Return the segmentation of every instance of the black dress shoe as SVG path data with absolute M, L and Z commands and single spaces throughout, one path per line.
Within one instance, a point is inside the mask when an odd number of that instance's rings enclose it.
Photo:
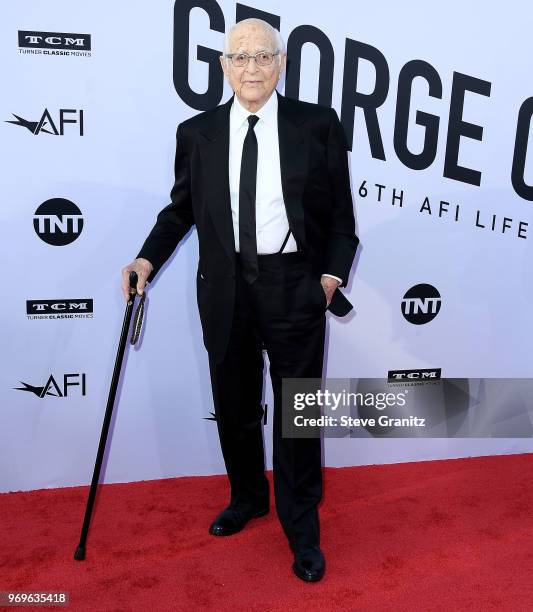
M 306 549 L 295 552 L 293 568 L 294 573 L 301 579 L 308 582 L 314 582 L 318 581 L 323 577 L 325 570 L 325 559 L 323 553 L 317 545 L 316 547 Z
M 269 511 L 268 507 L 262 510 L 252 509 L 243 510 L 229 506 L 216 517 L 209 529 L 209 534 L 217 536 L 227 536 L 232 535 L 242 530 L 251 518 L 257 518 L 266 515 Z

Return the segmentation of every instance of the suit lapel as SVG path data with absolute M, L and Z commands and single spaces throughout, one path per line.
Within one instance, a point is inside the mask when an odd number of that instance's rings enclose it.
M 205 195 L 204 203 L 212 219 L 215 229 L 226 252 L 233 264 L 235 257 L 235 247 L 229 184 L 229 115 L 234 95 L 228 101 L 214 109 L 206 126 L 200 130 L 200 149 L 204 167 Z
M 296 102 L 283 96 L 276 91 L 278 98 L 278 131 L 282 190 L 290 227 L 299 246 L 306 246 L 305 229 L 302 199 L 303 189 L 307 178 L 308 164 L 309 133 L 306 124 L 306 117 L 299 110 Z
M 234 95 L 228 101 L 217 107 L 209 117 L 206 126 L 200 129 L 200 149 L 205 171 L 205 204 L 221 242 L 231 261 L 235 260 L 235 248 L 229 185 L 229 117 Z M 305 245 L 305 230 L 302 199 L 302 193 L 307 174 L 307 163 L 309 138 L 305 123 L 307 118 L 299 112 L 296 104 L 275 91 L 278 98 L 278 130 L 281 178 L 283 195 L 290 227 L 299 246 Z

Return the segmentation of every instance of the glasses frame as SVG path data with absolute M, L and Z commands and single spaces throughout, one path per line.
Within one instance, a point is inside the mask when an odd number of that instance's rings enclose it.
M 241 52 L 237 53 L 233 53 L 225 54 L 225 57 L 230 59 L 232 66 L 236 68 L 244 68 L 248 66 L 251 58 L 253 58 L 257 66 L 261 68 L 266 67 L 273 65 L 274 61 L 274 57 L 280 54 L 280 50 L 273 52 L 262 50 L 253 55 Z M 263 66 L 258 63 L 256 57 L 258 55 L 263 53 L 268 53 L 272 55 L 273 61 L 269 64 L 263 65 Z M 239 55 L 246 56 L 247 60 L 243 66 L 235 66 L 233 58 Z

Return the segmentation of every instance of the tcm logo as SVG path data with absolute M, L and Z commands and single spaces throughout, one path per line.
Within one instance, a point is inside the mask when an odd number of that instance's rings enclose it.
M 64 50 L 69 51 L 74 50 L 87 52 L 91 50 L 91 34 L 51 32 L 31 31 L 18 31 L 18 48 L 25 49 L 56 50 Z
M 58 382 L 52 374 L 43 386 L 34 386 L 24 382 L 20 381 L 23 386 L 14 389 L 32 393 L 42 399 L 47 396 L 51 396 L 55 397 L 64 398 L 76 393 L 82 396 L 86 396 L 86 373 L 71 373 L 69 374 L 64 374 L 62 381 Z
M 61 198 L 54 198 L 46 201 L 39 206 L 34 214 L 33 223 L 35 231 L 40 238 L 48 244 L 56 246 L 63 246 L 71 243 L 77 239 L 83 228 L 83 219 L 81 211 L 74 203 L 69 200 Z
M 420 325 L 428 323 L 434 319 L 440 311 L 441 305 L 441 297 L 437 289 L 431 285 L 427 284 L 419 284 L 414 286 L 406 292 L 402 300 L 401 307 L 402 313 L 405 319 L 409 322 L 416 325 Z
M 93 299 L 64 299 L 62 300 L 26 300 L 26 313 L 29 319 L 45 318 L 50 319 L 81 318 L 93 318 Z
M 84 136 L 84 111 L 73 109 L 60 109 L 55 121 L 46 107 L 40 118 L 36 121 L 30 121 L 12 113 L 16 120 L 6 120 L 6 122 L 19 126 L 24 127 L 35 135 L 42 133 L 59 136 L 63 136 L 65 132 L 65 126 L 69 124 L 73 124 L 77 125 L 77 130 L 80 136 Z M 68 128 L 71 133 L 74 128 Z
M 388 382 L 414 382 L 435 381 L 441 379 L 441 368 L 434 368 L 432 369 L 404 370 L 396 370 L 388 372 Z

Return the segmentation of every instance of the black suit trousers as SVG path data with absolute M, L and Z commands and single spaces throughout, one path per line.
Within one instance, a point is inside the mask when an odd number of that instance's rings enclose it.
M 325 326 L 326 296 L 318 278 L 301 253 L 259 255 L 259 277 L 250 285 L 242 277 L 237 262 L 235 305 L 229 343 L 224 359 L 218 362 L 210 356 L 209 361 L 215 411 L 222 452 L 231 488 L 231 505 L 237 508 L 263 509 L 269 504 L 269 486 L 265 476 L 264 449 L 262 428 L 263 346 L 268 352 L 274 400 L 273 433 L 273 468 L 275 501 L 278 517 L 292 549 L 297 550 L 319 545 L 319 524 L 317 506 L 322 496 L 321 438 L 283 438 L 282 433 L 282 378 L 322 378 Z

